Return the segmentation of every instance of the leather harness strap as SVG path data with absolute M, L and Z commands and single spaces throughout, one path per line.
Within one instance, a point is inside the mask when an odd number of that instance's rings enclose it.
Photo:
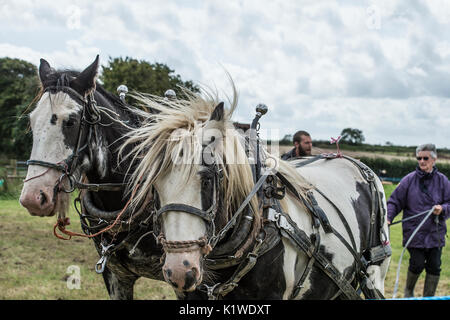
M 306 206 L 312 215 L 314 232 L 309 238 L 286 213 L 282 212 L 278 200 L 275 200 L 275 208 L 269 208 L 267 219 L 275 223 L 282 235 L 288 239 L 296 246 L 306 253 L 309 259 L 306 267 L 293 289 L 290 298 L 295 298 L 303 286 L 304 282 L 312 269 L 313 265 L 316 265 L 332 280 L 347 299 L 357 300 L 362 299 L 360 294 L 331 262 L 319 251 L 320 241 L 320 236 L 318 232 L 319 220 L 326 233 L 333 233 L 345 246 L 355 259 L 356 271 L 356 277 L 362 278 L 360 282 L 361 288 L 368 297 L 383 298 L 383 295 L 376 289 L 372 288 L 368 289 L 367 283 L 370 281 L 365 271 L 367 263 L 357 252 L 356 244 L 352 233 L 347 221 L 342 213 L 331 200 L 326 197 L 321 191 L 315 188 L 322 196 L 334 206 L 345 228 L 349 235 L 352 245 L 335 229 L 331 226 L 325 214 L 318 204 L 312 192 L 307 193 L 308 202 L 304 197 L 300 196 L 296 190 L 285 177 L 278 172 L 276 175 L 281 181 L 294 195 L 299 200 Z M 205 286 L 208 290 L 208 297 L 213 298 L 222 297 L 233 289 L 241 277 L 235 275 L 244 269 L 246 274 L 256 262 L 247 258 L 241 264 L 230 280 L 224 284 L 217 284 L 212 287 Z M 367 179 L 369 183 L 373 183 L 370 169 L 362 165 L 350 158 L 358 167 Z M 301 163 L 305 165 L 324 158 L 329 159 L 333 157 L 320 155 Z M 372 217 L 375 215 L 374 210 L 374 206 L 372 206 Z
M 348 299 L 357 300 L 362 299 L 351 285 L 348 280 L 345 279 L 340 272 L 321 252 L 317 250 L 317 244 L 313 244 L 311 240 L 304 231 L 300 229 L 292 219 L 286 214 L 280 211 L 277 216 L 267 218 L 273 219 L 281 229 L 281 233 L 295 245 L 307 254 L 310 259 L 314 258 L 316 264 L 338 287 Z
M 372 287 L 368 288 L 367 282 L 370 281 L 365 270 L 369 263 L 374 261 L 367 261 L 362 255 L 357 253 L 356 244 L 352 233 L 347 221 L 342 213 L 331 200 L 327 197 L 319 189 L 315 188 L 324 198 L 334 206 L 351 240 L 353 248 L 350 245 L 342 236 L 339 232 L 330 226 L 332 233 L 345 245 L 348 250 L 355 258 L 356 270 L 357 277 L 360 278 L 360 286 L 366 297 L 375 298 L 383 298 L 383 295 L 376 289 Z M 370 225 L 370 230 L 369 245 L 373 242 L 374 222 L 377 215 L 377 211 L 382 209 L 382 204 L 372 170 L 362 163 L 349 157 L 340 155 L 344 158 L 352 162 L 361 172 L 363 176 L 370 185 L 372 202 L 371 204 Z M 340 287 L 342 281 L 335 281 L 340 279 L 333 278 L 333 274 L 336 274 L 335 270 L 330 273 L 326 267 L 322 264 L 322 269 L 339 287 L 344 294 L 348 297 L 354 294 L 349 291 L 352 287 L 344 284 L 343 288 Z M 378 260 L 390 254 L 390 248 L 386 248 L 385 241 L 381 241 L 383 242 L 381 249 L 377 247 L 370 250 L 371 257 L 377 255 L 371 252 L 376 250 L 378 254 Z M 297 168 L 321 159 L 333 159 L 327 154 L 323 155 L 319 155 L 306 161 L 300 163 L 296 165 Z M 281 174 L 277 175 L 280 179 L 297 198 L 301 198 L 291 184 Z M 380 226 L 380 239 L 387 238 Z M 382 226 L 384 217 L 380 214 L 380 221 Z M 375 210 L 377 200 L 378 210 Z M 316 212 L 323 211 L 315 209 Z M 316 259 L 320 264 L 320 259 Z M 382 254 L 378 253 L 382 250 Z M 301 285 L 301 282 L 296 286 Z M 315 212 L 310 210 L 313 214 Z

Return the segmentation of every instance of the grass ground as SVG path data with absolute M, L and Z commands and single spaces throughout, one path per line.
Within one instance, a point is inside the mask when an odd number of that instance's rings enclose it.
M 109 299 L 102 277 L 94 271 L 94 267 L 99 258 L 91 240 L 87 239 L 74 238 L 70 241 L 62 241 L 55 238 L 52 231 L 55 218 L 42 218 L 30 216 L 28 212 L 18 204 L 18 200 L 0 200 L 0 267 L 2 271 L 0 275 L 0 299 L 46 299 L 50 300 L 65 299 L 87 300 L 102 299 Z M 175 299 L 172 289 L 166 283 L 149 279 L 141 278 L 137 282 L 135 288 L 135 299 Z M 74 274 L 75 269 L 79 267 L 80 283 L 80 289 L 68 289 L 67 282 Z M 76 218 L 77 214 L 73 211 L 68 214 L 71 218 L 70 230 L 81 231 L 80 222 Z
M 104 286 L 102 276 L 95 273 L 94 266 L 98 260 L 98 256 L 90 240 L 74 238 L 70 241 L 62 241 L 55 238 L 51 232 L 56 218 L 40 218 L 30 216 L 26 210 L 19 205 L 17 199 L 0 199 L 0 269 L 0 299 L 74 299 L 81 300 L 110 299 Z M 135 299 L 155 300 L 176 299 L 169 285 L 163 282 L 142 278 L 137 281 L 135 288 Z M 398 263 L 401 251 L 401 225 L 394 225 L 391 230 L 391 241 L 393 252 L 391 263 L 385 284 L 387 298 L 392 297 Z M 438 290 L 436 295 L 450 295 L 450 250 L 446 245 L 442 255 L 442 272 Z M 398 297 L 402 297 L 409 257 L 407 251 L 402 262 Z M 73 274 L 71 266 L 78 268 L 81 280 L 79 289 L 68 289 L 67 282 Z M 70 230 L 81 231 L 76 213 L 72 210 L 69 214 L 71 221 Z M 416 296 L 421 296 L 424 278 L 423 273 L 416 287 Z M 396 186 L 386 184 L 385 189 L 388 197 Z

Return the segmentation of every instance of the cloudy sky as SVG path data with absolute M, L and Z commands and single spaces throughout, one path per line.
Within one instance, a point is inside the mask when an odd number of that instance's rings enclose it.
M 53 67 L 83 69 L 99 54 L 105 66 L 109 57 L 129 57 L 167 64 L 186 80 L 217 88 L 224 98 L 232 92 L 225 70 L 232 76 L 239 93 L 239 106 L 234 119 L 238 121 L 251 122 L 256 104 L 265 103 L 270 109 L 261 122 L 262 137 L 275 139 L 302 129 L 309 131 L 314 139 L 328 140 L 339 135 L 344 127 L 362 129 L 368 143 L 384 144 L 388 141 L 398 145 L 415 145 L 434 141 L 439 149 L 450 146 L 450 1 L 429 0 L 417 1 L 322 1 L 278 0 L 178 1 L 164 0 L 146 1 L 0 0 L 0 55 L 23 59 L 38 65 L 40 57 L 45 58 Z

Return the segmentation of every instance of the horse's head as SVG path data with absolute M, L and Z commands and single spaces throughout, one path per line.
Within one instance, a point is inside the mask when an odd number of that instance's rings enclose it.
M 99 62 L 98 55 L 96 60 L 81 73 L 67 71 L 63 72 L 58 72 L 52 69 L 47 61 L 41 59 L 39 70 L 42 91 L 36 107 L 30 114 L 30 124 L 33 135 L 33 144 L 29 166 L 19 202 L 28 210 L 31 215 L 44 216 L 52 216 L 57 212 L 63 217 L 68 207 L 69 194 L 58 192 L 62 189 L 70 188 L 71 181 L 62 173 L 67 173 L 74 162 L 80 163 L 83 159 L 76 159 L 79 155 L 79 151 L 84 146 L 79 144 L 86 140 L 86 130 L 83 130 L 82 119 L 86 96 L 95 89 L 95 83 Z
M 165 259 L 163 267 L 163 276 L 177 291 L 192 291 L 203 281 L 203 259 L 211 250 L 211 239 L 227 222 L 229 209 L 234 202 L 238 202 L 240 198 L 230 193 L 231 188 L 236 194 L 252 188 L 251 170 L 248 164 L 244 148 L 237 146 L 240 136 L 229 119 L 231 112 L 224 109 L 224 104 L 211 101 L 198 103 L 180 101 L 167 107 L 149 104 L 161 112 L 154 114 L 155 120 L 146 128 L 140 128 L 130 141 L 143 141 L 140 145 L 140 152 L 144 151 L 140 164 L 134 175 L 134 181 L 140 181 L 142 193 L 151 185 L 155 188 L 158 194 L 161 207 L 154 216 L 154 227 L 165 252 Z M 243 174 L 249 177 L 248 182 L 243 176 L 240 182 L 230 179 L 233 168 L 242 165 L 249 170 Z M 144 195 L 137 194 L 136 202 Z M 225 163 L 226 155 L 231 163 Z M 143 147 L 147 142 L 149 146 Z
M 175 131 L 171 138 L 180 142 L 176 148 L 172 149 L 172 159 L 176 160 L 171 168 L 155 181 L 155 186 L 161 201 L 161 207 L 156 216 L 155 225 L 161 228 L 160 237 L 166 256 L 163 271 L 165 279 L 177 290 L 192 291 L 201 283 L 203 272 L 203 258 L 211 249 L 209 242 L 216 231 L 217 214 L 220 209 L 223 171 L 221 157 L 221 151 L 223 139 L 222 131 L 219 126 L 219 117 L 223 117 L 224 110 L 222 103 L 217 106 L 210 119 L 195 130 L 189 132 L 184 130 Z

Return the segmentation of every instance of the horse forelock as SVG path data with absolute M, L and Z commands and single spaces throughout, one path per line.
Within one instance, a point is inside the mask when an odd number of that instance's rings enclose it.
M 125 158 L 131 158 L 131 164 L 128 171 L 132 171 L 129 188 L 130 191 L 140 185 L 131 204 L 136 205 L 145 197 L 150 187 L 161 174 L 174 163 L 172 157 L 181 151 L 183 142 L 194 147 L 183 151 L 184 158 L 194 155 L 195 142 L 194 135 L 201 123 L 206 121 L 208 113 L 212 112 L 213 103 L 198 98 L 194 100 L 192 95 L 189 100 L 165 100 L 160 97 L 146 94 L 132 94 L 138 103 L 155 111 L 154 113 L 146 114 L 141 127 L 131 131 L 127 135 L 127 139 L 120 149 L 122 155 L 127 146 L 132 146 L 131 152 Z M 190 151 L 189 155 L 186 151 Z
M 134 96 L 142 104 L 157 111 L 154 114 L 149 114 L 144 126 L 131 132 L 125 145 L 130 144 L 135 146 L 129 156 L 140 161 L 137 169 L 133 171 L 129 192 L 140 182 L 140 186 L 135 195 L 133 202 L 135 206 L 142 201 L 155 180 L 174 164 L 174 155 L 177 156 L 182 149 L 182 154 L 184 169 L 179 177 L 181 186 L 195 174 L 201 165 L 200 159 L 202 146 L 199 132 L 209 125 L 208 121 L 217 103 L 217 97 L 208 94 L 206 99 L 197 94 L 189 93 L 187 100 L 167 100 L 157 96 L 138 94 Z M 209 121 L 212 126 L 216 125 L 223 134 L 223 158 L 220 165 L 224 175 L 222 186 L 223 202 L 223 213 L 228 221 L 254 187 L 252 173 L 243 143 L 244 139 L 242 134 L 233 127 L 231 116 L 236 107 L 237 99 L 233 98 L 232 107 L 225 112 L 225 118 L 223 122 Z M 280 160 L 278 169 L 292 184 L 301 195 L 312 187 L 289 163 Z M 257 199 L 253 198 L 250 204 L 256 217 L 255 221 L 260 221 Z M 183 149 L 183 144 L 191 147 Z M 191 165 L 197 163 L 197 167 Z M 282 207 L 286 203 L 282 201 Z
M 145 94 L 133 94 L 139 103 L 157 112 L 148 114 L 143 126 L 134 130 L 127 135 L 128 139 L 122 147 L 122 151 L 126 145 L 134 145 L 133 151 L 129 154 L 135 164 L 139 160 L 137 168 L 132 172 L 129 192 L 139 183 L 141 187 L 136 192 L 133 203 L 137 204 L 144 198 L 149 188 L 162 173 L 174 164 L 174 160 L 179 154 L 182 149 L 181 164 L 185 166 L 184 174 L 180 178 L 180 182 L 185 181 L 198 172 L 192 168 L 192 164 L 201 164 L 202 143 L 201 138 L 205 126 L 218 103 L 217 95 L 207 91 L 203 96 L 186 91 L 187 100 L 169 100 L 156 96 Z M 244 192 L 242 186 L 247 184 L 235 181 L 241 176 L 251 174 L 250 168 L 223 166 L 226 186 L 223 191 L 227 199 L 241 199 L 236 194 L 236 190 Z M 231 116 L 236 107 L 237 98 L 233 97 L 230 108 L 225 113 L 224 127 L 228 129 L 232 128 Z M 238 141 L 237 136 L 228 139 L 226 144 L 235 148 Z M 237 200 L 230 202 L 236 204 Z

